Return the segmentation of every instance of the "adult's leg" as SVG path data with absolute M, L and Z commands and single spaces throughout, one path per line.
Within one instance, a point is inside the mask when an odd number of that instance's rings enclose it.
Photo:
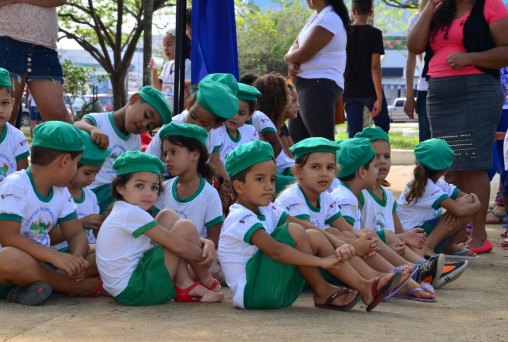
M 431 138 L 430 123 L 427 114 L 426 100 L 427 98 L 427 91 L 418 91 L 417 94 L 417 102 L 416 102 L 418 113 L 417 112 L 418 117 L 419 135 L 419 142 L 422 142 Z
M 289 124 L 288 126 L 290 133 L 292 139 L 295 143 L 299 141 L 307 138 L 310 137 L 310 134 L 305 126 L 305 125 L 302 119 L 300 111 L 298 111 L 297 116 L 295 119 L 289 120 Z
M 345 108 L 347 116 L 348 136 L 350 138 L 354 137 L 355 134 L 363 130 L 363 113 L 365 105 L 362 100 L 357 99 L 355 100 L 346 100 L 345 104 Z
M 39 111 L 44 121 L 57 120 L 72 123 L 64 103 L 63 94 L 63 87 L 58 81 L 52 80 L 29 80 L 28 86 L 33 97 L 37 105 Z
M 15 126 L 18 115 L 20 111 L 21 102 L 25 87 L 26 79 L 26 75 L 22 76 L 11 77 L 13 84 L 13 94 L 14 102 L 12 111 L 11 116 L 8 122 L 14 126 Z
M 379 114 L 375 117 L 373 118 L 375 125 L 379 127 L 384 131 L 388 133 L 390 129 L 390 120 L 386 98 L 384 92 L 383 93 L 383 98 L 381 110 Z
M 307 130 L 312 137 L 323 137 L 332 140 L 335 138 L 335 105 L 338 97 L 342 92 L 341 88 L 333 81 L 328 79 L 309 79 L 297 78 L 296 83 L 298 94 L 298 102 L 300 106 L 300 115 Z

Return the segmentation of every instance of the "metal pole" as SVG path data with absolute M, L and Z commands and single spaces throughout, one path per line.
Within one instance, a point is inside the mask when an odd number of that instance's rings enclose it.
M 176 17 L 176 36 L 175 59 L 174 100 L 173 111 L 174 115 L 181 113 L 183 110 L 184 105 L 185 77 L 185 46 L 186 4 L 186 0 L 177 0 Z

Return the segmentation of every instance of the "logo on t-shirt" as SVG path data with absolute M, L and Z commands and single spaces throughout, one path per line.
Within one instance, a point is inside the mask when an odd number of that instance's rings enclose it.
M 121 145 L 113 145 L 110 150 L 111 150 L 110 156 L 108 158 L 108 162 L 112 168 L 114 161 L 123 153 L 126 152 L 126 149 Z
M 15 194 L 10 193 L 8 194 L 1 194 L 0 197 L 2 199 L 7 199 L 12 197 L 13 198 L 20 201 L 21 197 Z
M 240 223 L 245 224 L 247 218 L 251 217 L 252 215 L 253 217 L 253 214 L 249 214 L 244 216 L 239 220 Z

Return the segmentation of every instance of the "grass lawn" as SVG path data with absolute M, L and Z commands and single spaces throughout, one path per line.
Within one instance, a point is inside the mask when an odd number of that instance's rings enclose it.
M 419 137 L 415 136 L 407 137 L 402 135 L 402 132 L 392 132 L 388 134 L 390 138 L 391 149 L 413 150 L 415 146 L 419 143 Z M 345 123 L 336 126 L 336 132 L 340 132 L 335 135 L 335 140 L 343 140 L 348 138 L 347 130 L 347 126 Z

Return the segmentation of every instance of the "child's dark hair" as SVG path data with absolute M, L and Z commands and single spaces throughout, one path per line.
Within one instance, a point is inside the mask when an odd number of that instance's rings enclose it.
M 373 4 L 372 0 L 352 0 L 352 9 L 356 11 L 358 15 L 368 15 L 371 13 Z
M 247 74 L 242 75 L 240 79 L 240 82 L 252 86 L 254 83 L 259 77 L 260 76 L 254 73 L 245 73 Z
M 5 87 L 0 87 L 0 90 L 5 89 L 10 96 L 12 96 L 13 92 L 13 87 L 3 86 Z
M 118 192 L 117 187 L 122 186 L 123 188 L 132 177 L 134 173 L 128 173 L 130 174 L 126 174 L 120 175 L 115 177 L 112 183 L 112 195 L 119 200 L 124 200 L 123 196 Z M 162 181 L 162 177 L 160 175 L 159 177 L 159 186 L 158 195 L 160 195 L 163 191 Z
M 276 127 L 280 127 L 282 124 L 282 118 L 285 112 L 288 101 L 288 91 L 286 79 L 280 73 L 268 73 L 257 79 L 253 86 L 257 88 L 261 93 L 257 100 L 257 109 L 266 114 L 272 121 Z
M 257 103 L 257 101 L 250 101 L 242 100 L 247 103 L 249 108 L 249 115 L 253 113 L 256 109 Z
M 197 92 L 194 92 L 189 95 L 187 100 L 186 103 L 186 108 L 188 111 L 197 100 Z
M 406 199 L 407 205 L 414 200 L 415 204 L 419 198 L 423 195 L 428 179 L 432 177 L 438 173 L 443 171 L 438 171 L 432 170 L 425 168 L 422 164 L 418 163 L 414 169 L 413 173 L 414 177 L 413 181 L 409 184 L 409 190 L 406 194 Z
M 187 149 L 192 152 L 194 151 L 198 151 L 200 155 L 198 162 L 197 169 L 198 173 L 204 178 L 209 179 L 213 178 L 215 174 L 214 173 L 212 167 L 207 163 L 209 156 L 206 146 L 194 139 L 181 136 L 166 136 L 162 141 L 167 141 L 180 147 L 183 147 Z
M 66 151 L 51 149 L 43 147 L 36 146 L 31 148 L 31 163 L 37 165 L 46 166 L 53 162 L 57 158 L 61 155 L 69 154 L 73 160 L 83 152 L 79 151 Z
M 339 177 L 339 180 L 344 181 L 349 181 L 353 180 L 356 176 L 356 172 L 355 172 L 350 175 L 343 177 Z M 367 163 L 362 166 L 367 170 L 369 170 L 369 166 L 372 161 L 372 160 L 377 157 L 374 155 Z

